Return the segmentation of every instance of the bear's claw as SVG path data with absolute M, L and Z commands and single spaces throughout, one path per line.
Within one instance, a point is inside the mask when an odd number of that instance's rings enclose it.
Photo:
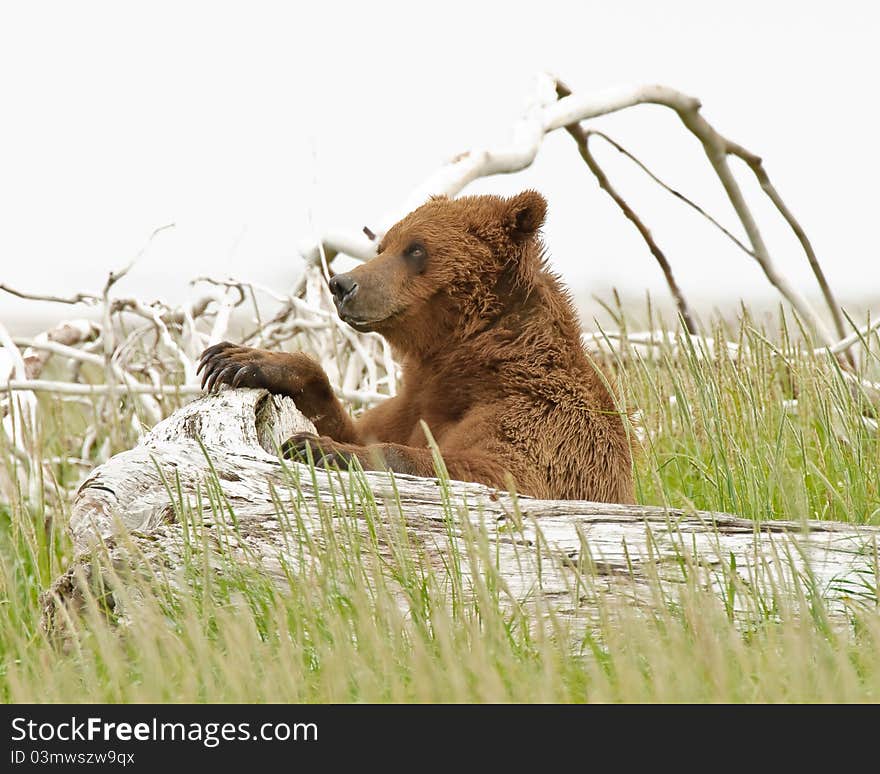
M 262 387 L 258 365 L 254 362 L 259 356 L 259 350 L 233 344 L 229 342 L 222 342 L 203 350 L 196 373 L 202 373 L 201 387 L 209 392 L 223 383 L 236 387 Z

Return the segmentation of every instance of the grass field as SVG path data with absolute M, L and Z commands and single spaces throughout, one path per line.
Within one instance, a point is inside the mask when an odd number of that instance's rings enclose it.
M 148 586 L 137 617 L 115 629 L 94 606 L 74 622 L 78 635 L 61 648 L 41 634 L 39 593 L 68 565 L 72 551 L 63 527 L 68 514 L 66 488 L 76 471 L 62 461 L 28 472 L 8 447 L 0 448 L 0 697 L 5 701 L 206 701 L 465 701 L 605 702 L 618 701 L 880 701 L 880 614 L 876 574 L 870 577 L 846 624 L 830 624 L 816 598 L 790 605 L 745 628 L 730 616 L 724 599 L 684 582 L 677 595 L 649 608 L 624 605 L 614 595 L 598 602 L 593 622 L 586 628 L 539 610 L 505 604 L 490 576 L 462 560 L 451 579 L 404 550 L 375 562 L 369 546 L 350 544 L 344 530 L 281 591 L 247 571 L 205 572 L 194 551 L 179 592 Z M 683 339 L 676 353 L 667 345 L 651 353 L 624 346 L 610 376 L 645 433 L 635 464 L 638 501 L 736 513 L 751 519 L 824 519 L 880 526 L 880 438 L 868 391 L 844 376 L 833 357 L 804 345 L 804 333 L 781 318 L 760 328 L 746 320 L 734 330 L 718 328 L 713 336 L 739 344 L 737 358 L 724 349 L 712 357 Z M 45 460 L 77 455 L 89 408 L 41 397 L 42 428 L 39 452 Z M 113 452 L 129 447 L 136 440 L 126 408 L 115 426 L 102 429 Z M 880 382 L 877 333 L 862 353 L 859 377 Z M 391 587 L 402 588 L 408 604 L 402 609 Z

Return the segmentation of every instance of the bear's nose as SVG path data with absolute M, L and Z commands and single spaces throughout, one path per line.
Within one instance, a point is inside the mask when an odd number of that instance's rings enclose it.
M 348 274 L 338 274 L 331 278 L 329 282 L 329 287 L 335 298 L 338 305 L 342 305 L 356 294 L 358 289 L 358 283 Z

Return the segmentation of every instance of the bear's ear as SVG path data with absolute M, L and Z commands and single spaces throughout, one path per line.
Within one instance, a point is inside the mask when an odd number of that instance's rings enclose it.
M 526 190 L 512 197 L 505 202 L 505 210 L 504 223 L 507 231 L 513 240 L 518 243 L 523 243 L 531 239 L 541 227 L 545 219 L 547 208 L 547 202 L 541 194 L 533 190 Z

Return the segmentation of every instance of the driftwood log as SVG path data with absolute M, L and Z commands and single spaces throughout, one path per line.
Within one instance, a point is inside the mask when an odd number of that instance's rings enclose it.
M 451 565 L 445 560 L 470 527 L 483 530 L 505 592 L 513 605 L 537 600 L 561 616 L 588 616 L 592 593 L 623 593 L 636 602 L 650 604 L 660 589 L 681 585 L 686 570 L 704 586 L 729 595 L 732 583 L 759 593 L 804 598 L 804 592 L 821 595 L 830 609 L 841 615 L 853 600 L 872 597 L 876 605 L 878 529 L 830 522 L 751 521 L 728 514 L 574 501 L 541 501 L 464 483 L 369 472 L 356 474 L 373 494 L 379 520 L 402 519 L 411 543 L 439 571 Z M 101 466 L 80 486 L 73 503 L 70 528 L 77 554 L 70 568 L 44 594 L 44 625 L 52 632 L 64 623 L 68 609 L 82 604 L 84 578 L 93 580 L 99 567 L 146 563 L 166 575 L 193 549 L 179 515 L 196 500 L 203 504 L 202 526 L 209 540 L 226 546 L 225 561 L 242 561 L 285 588 L 290 582 L 290 571 L 323 544 L 328 521 L 317 516 L 321 507 L 342 500 L 367 533 L 366 517 L 350 498 L 352 474 L 320 470 L 278 459 L 277 446 L 295 432 L 313 429 L 291 401 L 259 390 L 227 389 L 188 404 L 157 425 L 135 448 L 117 455 Z M 224 504 L 204 493 L 210 480 L 222 493 Z M 297 519 L 280 518 L 278 503 L 284 500 Z M 748 594 L 739 594 L 736 604 L 748 606 Z M 308 540 L 291 533 L 309 530 Z M 225 570 L 220 563 L 211 565 L 217 573 Z

